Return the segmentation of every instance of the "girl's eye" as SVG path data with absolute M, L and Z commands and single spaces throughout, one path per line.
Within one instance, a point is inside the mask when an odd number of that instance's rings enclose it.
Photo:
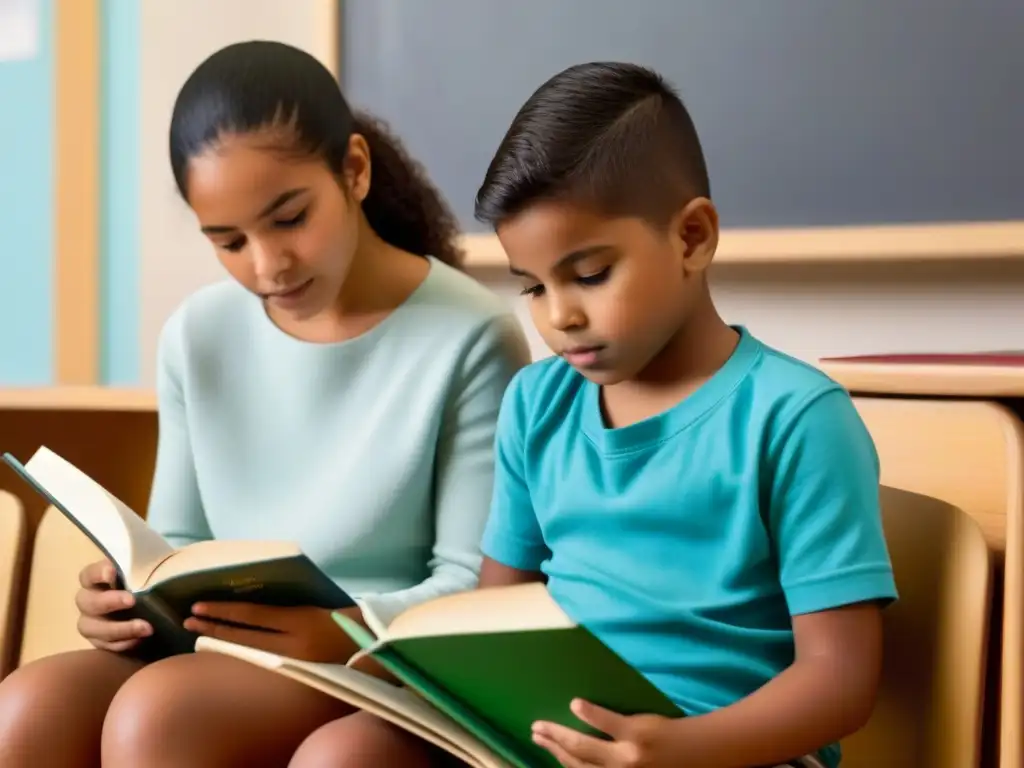
M 222 248 L 227 251 L 234 253 L 240 251 L 245 245 L 245 238 L 238 238 L 223 245 Z
M 579 284 L 587 286 L 592 286 L 604 283 L 609 278 L 611 267 L 605 267 L 605 268 L 596 273 L 589 275 L 582 275 L 577 277 L 576 279 Z
M 543 285 L 536 285 L 534 286 L 530 286 L 525 288 L 521 290 L 521 295 L 535 297 L 541 295 L 543 291 Z
M 302 224 L 306 219 L 308 209 L 304 209 L 291 218 L 282 220 L 275 221 L 275 225 L 280 228 L 287 229 L 296 227 Z

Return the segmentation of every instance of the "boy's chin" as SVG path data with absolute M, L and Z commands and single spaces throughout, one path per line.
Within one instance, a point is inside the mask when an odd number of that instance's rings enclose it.
M 600 386 L 612 386 L 624 382 L 630 378 L 628 373 L 612 367 L 598 366 L 588 367 L 573 365 L 574 369 L 589 381 Z

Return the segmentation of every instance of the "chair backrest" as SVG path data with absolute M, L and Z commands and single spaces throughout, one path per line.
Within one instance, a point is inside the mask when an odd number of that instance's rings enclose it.
M 15 614 L 18 606 L 18 598 L 22 584 L 27 527 L 24 508 L 16 496 L 0 489 L 0 680 L 10 671 L 14 663 L 18 618 Z
M 59 652 L 91 647 L 77 631 L 78 613 L 74 601 L 79 585 L 79 573 L 84 566 L 103 557 L 98 548 L 54 507 L 49 507 L 45 512 L 37 529 L 27 595 L 19 665 Z
M 1002 405 L 984 401 L 855 397 L 855 403 L 876 444 L 880 458 L 882 484 L 931 496 L 960 508 L 977 522 L 995 559 L 997 576 L 1002 581 L 1001 598 L 995 598 L 1003 629 L 990 637 L 990 668 L 986 744 L 986 755 L 998 756 L 992 763 L 1002 768 L 1020 768 L 1024 763 L 1024 671 L 1024 426 L 1018 416 Z
M 928 496 L 882 487 L 882 506 L 885 529 L 900 599 L 885 610 L 884 666 L 879 701 L 868 725 L 844 744 L 843 768 L 907 768 L 912 765 L 933 768 L 978 768 L 982 753 L 984 697 L 993 569 L 992 556 L 978 524 L 960 509 Z

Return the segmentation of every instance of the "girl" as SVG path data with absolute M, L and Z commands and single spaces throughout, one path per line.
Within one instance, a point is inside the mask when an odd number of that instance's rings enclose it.
M 480 561 L 478 546 L 492 490 L 492 444 L 501 397 L 513 374 L 529 360 L 525 340 L 507 306 L 458 270 L 457 226 L 436 192 L 380 125 L 352 115 L 331 74 L 311 56 L 281 43 L 249 42 L 226 47 L 202 63 L 185 83 L 175 103 L 170 130 L 170 158 L 177 185 L 232 280 L 209 286 L 187 299 L 168 321 L 159 341 L 159 447 L 148 515 L 151 524 L 176 546 L 216 537 L 296 540 L 323 570 L 385 620 L 421 601 L 476 586 Z M 97 649 L 62 654 L 22 667 L 0 684 L 0 766 L 147 766 L 279 766 L 289 764 L 303 740 L 321 726 L 352 713 L 343 703 L 269 672 L 216 654 L 190 654 L 145 664 L 149 626 L 140 621 L 113 621 L 106 615 L 131 604 L 131 595 L 115 589 L 111 564 L 100 561 L 81 572 L 79 630 Z M 323 609 L 211 604 L 195 606 L 187 629 L 301 658 L 343 662 L 356 650 Z M 342 752 L 343 765 L 427 765 L 434 757 L 418 742 L 359 717 Z M 269 633 L 230 627 L 215 620 L 228 619 L 274 630 Z

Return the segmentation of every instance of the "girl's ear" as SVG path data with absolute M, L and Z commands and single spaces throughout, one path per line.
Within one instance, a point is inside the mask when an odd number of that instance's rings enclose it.
M 369 147 L 365 139 L 361 134 L 353 133 L 350 137 L 347 151 L 343 167 L 343 176 L 347 190 L 357 202 L 361 203 L 366 197 L 369 191 L 371 179 L 371 159 Z

